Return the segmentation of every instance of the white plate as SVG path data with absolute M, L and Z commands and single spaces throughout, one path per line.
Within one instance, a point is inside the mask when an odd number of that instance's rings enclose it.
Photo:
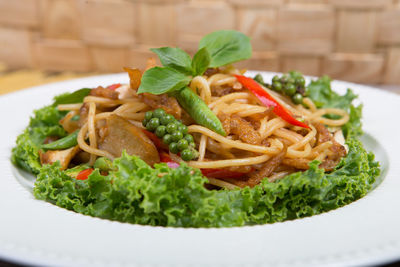
M 384 164 L 384 180 L 377 188 L 363 198 L 344 207 L 319 215 L 287 222 L 256 226 L 215 229 L 189 229 L 142 226 L 109 221 L 78 214 L 35 199 L 29 191 L 13 176 L 13 167 L 10 163 L 10 150 L 14 146 L 15 138 L 26 126 L 33 109 L 49 104 L 53 96 L 62 92 L 100 85 L 107 85 L 117 82 L 128 82 L 127 75 L 123 74 L 99 76 L 46 85 L 6 95 L 0 97 L 1 118 L 0 149 L 0 257 L 20 262 L 43 265 L 82 266 L 96 265 L 101 266 L 205 266 L 268 266 L 359 265 L 382 263 L 400 258 L 400 176 L 399 134 L 400 96 L 359 85 L 342 82 L 333 82 L 333 89 L 343 93 L 348 86 L 360 95 L 360 99 L 364 104 L 364 129 L 369 136 L 365 139 L 368 147 L 373 148 L 378 157 Z M 264 72 L 265 77 L 270 79 L 273 74 Z

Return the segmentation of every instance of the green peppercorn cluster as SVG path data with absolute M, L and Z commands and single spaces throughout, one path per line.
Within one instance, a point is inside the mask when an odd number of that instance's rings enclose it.
M 145 117 L 142 123 L 145 128 L 149 131 L 155 133 L 156 136 L 162 139 L 163 143 L 169 146 L 169 150 L 173 153 L 176 154 L 180 152 L 180 155 L 183 160 L 188 161 L 194 159 L 198 156 L 198 152 L 195 149 L 195 145 L 194 140 L 192 135 L 188 134 L 188 129 L 186 125 L 179 121 L 175 119 L 172 115 L 168 114 L 162 109 L 160 108 L 153 111 L 149 111 L 145 113 Z
M 262 76 L 258 73 L 254 78 L 254 80 L 263 85 L 275 91 L 283 94 L 290 97 L 295 104 L 303 104 L 303 99 L 307 94 L 307 90 L 305 86 L 305 80 L 303 76 L 300 72 L 292 71 L 287 74 L 285 74 L 280 77 L 277 75 L 274 76 L 272 80 L 272 84 L 268 84 L 264 83 Z

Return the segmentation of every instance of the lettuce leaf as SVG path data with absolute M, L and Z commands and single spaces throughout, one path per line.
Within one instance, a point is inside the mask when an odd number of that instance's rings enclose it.
M 47 135 L 61 135 L 65 134 L 58 124 L 58 120 L 64 115 L 52 107 L 46 107 L 35 112 L 35 117 L 31 119 L 30 126 L 17 138 L 17 145 L 13 150 L 12 161 L 19 166 L 38 175 L 33 192 L 35 197 L 76 212 L 106 219 L 139 224 L 181 227 L 226 227 L 270 223 L 294 219 L 318 214 L 335 209 L 359 199 L 369 192 L 380 173 L 379 164 L 375 162 L 373 154 L 366 152 L 358 138 L 361 134 L 361 114 L 362 106 L 355 107 L 351 103 L 355 96 L 350 90 L 344 96 L 340 96 L 331 90 L 329 78 L 324 77 L 311 83 L 311 98 L 325 107 L 340 107 L 349 111 L 350 121 L 343 127 L 349 152 L 330 174 L 318 168 L 319 161 L 312 162 L 308 171 L 294 173 L 272 184 L 266 179 L 256 187 L 233 190 L 206 190 L 204 184 L 207 180 L 199 170 L 189 167 L 183 162 L 178 169 L 171 169 L 165 164 L 156 164 L 154 169 L 135 156 L 124 154 L 112 163 L 114 170 L 104 177 L 97 169 L 84 181 L 74 179 L 71 171 L 61 171 L 58 164 L 40 166 L 38 155 L 39 145 Z

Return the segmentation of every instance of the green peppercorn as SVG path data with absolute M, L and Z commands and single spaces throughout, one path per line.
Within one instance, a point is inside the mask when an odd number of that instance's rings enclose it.
M 275 75 L 272 79 L 272 81 L 273 83 L 281 81 L 280 80 L 280 79 L 278 75 Z
M 172 153 L 177 154 L 179 151 L 178 147 L 176 142 L 173 142 L 169 144 L 169 149 Z
M 194 142 L 193 136 L 189 134 L 186 134 L 184 137 L 185 141 L 186 139 L 189 144 Z
M 160 108 L 159 108 L 153 111 L 153 117 L 159 118 L 160 119 L 166 114 L 164 110 Z
M 168 133 L 172 134 L 173 132 L 177 131 L 178 125 L 176 124 L 178 123 L 173 122 L 169 123 L 166 127 Z
M 296 92 L 296 87 L 292 84 L 288 84 L 286 85 L 285 85 L 284 89 L 284 93 L 289 96 L 293 96 Z
M 292 101 L 296 104 L 301 104 L 303 101 L 303 97 L 300 93 L 296 93 L 292 98 Z
M 145 128 L 147 124 L 147 123 L 150 121 L 145 118 L 142 122 L 142 124 Z
M 263 78 L 261 74 L 257 74 L 253 79 L 257 82 L 263 85 L 264 83 L 264 82 Z
M 295 81 L 296 85 L 299 86 L 304 87 L 305 85 L 305 79 L 302 77 L 297 77 Z
M 272 89 L 278 92 L 280 92 L 282 89 L 282 84 L 279 82 L 273 82 L 272 87 Z
M 178 129 L 181 133 L 182 132 L 183 135 L 187 134 L 188 130 L 187 126 L 183 124 L 179 124 Z
M 193 157 L 193 153 L 191 149 L 184 149 L 181 153 L 180 155 L 181 157 L 184 161 L 188 161 L 192 159 Z
M 159 125 L 155 131 L 156 136 L 160 138 L 161 138 L 165 135 L 167 131 L 166 130 L 166 126 L 162 125 L 160 125 L 160 127 Z
M 287 83 L 288 79 L 289 79 L 287 75 L 283 75 L 282 77 L 281 75 L 280 82 L 283 83 Z
M 188 148 L 189 144 L 188 144 L 187 140 L 183 139 L 180 139 L 177 143 L 177 144 L 179 151 L 181 151 Z
M 145 120 L 150 121 L 153 117 L 153 112 L 151 111 L 147 111 L 145 114 Z
M 295 79 L 290 77 L 287 82 L 287 84 L 293 84 L 294 86 L 295 82 Z
M 181 132 L 177 130 L 178 131 L 176 131 L 172 133 L 171 132 L 172 139 L 174 142 L 178 142 L 179 140 L 183 138 L 183 136 L 182 132 Z
M 160 125 L 159 120 L 158 118 L 152 118 L 146 125 L 146 129 L 152 132 Z
M 172 136 L 169 134 L 165 134 L 162 139 L 164 141 L 162 142 L 168 145 L 172 142 L 173 142 Z
M 170 123 L 175 121 L 175 119 L 172 115 L 168 114 L 166 114 L 160 118 L 160 120 L 161 124 L 166 126 L 167 125 Z

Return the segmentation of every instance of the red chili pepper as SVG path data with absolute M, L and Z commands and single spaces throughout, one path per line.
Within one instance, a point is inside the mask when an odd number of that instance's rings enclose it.
M 164 151 L 161 151 L 160 154 L 160 161 L 166 163 L 167 163 L 168 167 L 173 168 L 177 168 L 179 167 L 179 163 L 176 162 L 172 160 L 172 159 L 168 153 Z
M 250 78 L 242 75 L 234 75 L 237 79 L 243 86 L 249 90 L 266 106 L 273 106 L 273 112 L 287 122 L 293 125 L 298 126 L 305 128 L 310 128 L 308 125 L 295 119 L 285 108 L 281 105 L 266 91 L 260 86 L 257 82 Z
M 246 173 L 240 172 L 231 171 L 224 169 L 201 169 L 202 174 L 207 177 L 214 178 L 239 178 L 243 177 Z
M 88 179 L 88 176 L 93 172 L 93 168 L 89 168 L 84 170 L 83 170 L 80 172 L 79 173 L 76 178 L 78 180 L 84 180 Z
M 121 86 L 121 84 L 120 83 L 117 83 L 113 84 L 107 87 L 108 89 L 115 90 Z
M 160 139 L 153 133 L 144 129 L 141 130 L 146 134 L 146 135 L 154 144 L 159 151 L 162 147 L 162 145 Z

